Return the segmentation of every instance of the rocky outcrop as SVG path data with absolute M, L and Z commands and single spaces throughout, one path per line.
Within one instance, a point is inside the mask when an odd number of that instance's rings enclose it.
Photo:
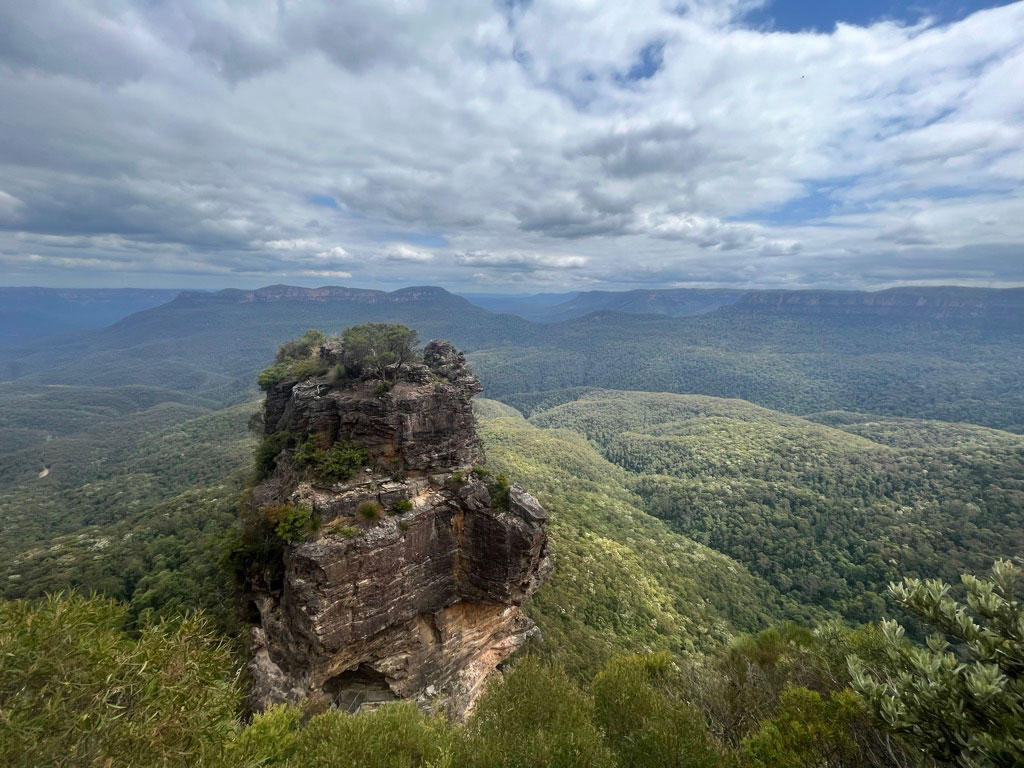
M 372 380 L 336 381 L 327 376 L 283 383 L 267 394 L 264 419 L 266 434 L 291 436 L 272 473 L 252 491 L 255 512 L 286 504 L 310 511 L 319 529 L 304 540 L 284 546 L 279 562 L 251 563 L 248 573 L 250 598 L 255 609 L 251 671 L 256 709 L 278 701 L 303 701 L 311 712 L 335 706 L 351 711 L 394 699 L 412 699 L 425 708 L 440 707 L 456 717 L 466 714 L 495 668 L 537 631 L 520 607 L 550 573 L 543 507 L 522 488 L 491 477 L 478 466 L 484 461 L 469 400 L 481 387 L 467 369 L 464 358 L 446 342 L 431 342 L 424 350 L 423 363 L 401 367 L 390 386 Z M 340 444 L 365 450 L 365 466 L 345 482 L 323 482 L 295 454 L 307 440 L 323 451 Z M 329 365 L 341 359 L 342 349 L 328 343 L 316 352 Z

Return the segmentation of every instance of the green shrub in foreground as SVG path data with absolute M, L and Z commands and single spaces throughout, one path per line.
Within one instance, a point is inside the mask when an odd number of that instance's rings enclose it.
M 38 602 L 0 601 L 0 764 L 10 768 L 42 766 L 193 766 L 211 758 L 232 733 L 241 699 L 230 654 L 204 619 L 195 617 L 173 622 L 144 623 L 137 635 L 130 635 L 123 629 L 129 619 L 127 606 L 107 599 L 73 594 L 46 598 Z

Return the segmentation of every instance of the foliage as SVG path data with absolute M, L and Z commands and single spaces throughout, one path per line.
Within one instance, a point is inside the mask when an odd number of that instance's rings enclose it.
M 271 390 L 288 379 L 290 372 L 290 366 L 286 363 L 276 363 L 261 371 L 257 377 L 257 383 L 260 389 L 267 391 Z
M 11 768 L 45 765 L 133 765 L 194 766 L 210 756 L 230 735 L 240 698 L 228 652 L 205 621 L 198 617 L 172 622 L 144 623 L 134 635 L 123 630 L 130 619 L 126 607 L 113 601 L 73 594 L 49 597 L 39 602 L 0 601 L 0 646 L 4 653 L 0 677 L 0 763 Z
M 803 687 L 787 686 L 783 691 L 774 717 L 762 725 L 759 730 L 744 741 L 743 751 L 751 768 L 773 768 L 777 766 L 790 766 L 794 768 L 859 768 L 864 765 L 863 757 L 851 735 L 849 723 L 861 714 L 862 706 L 856 694 L 848 689 L 827 697 Z
M 295 543 L 303 540 L 316 531 L 319 526 L 319 519 L 314 517 L 309 507 L 290 504 L 283 504 L 274 506 L 262 507 L 260 513 L 268 525 L 272 526 L 276 536 L 285 543 Z
M 839 426 L 829 427 L 739 401 L 698 396 L 628 392 L 590 392 L 579 400 L 536 413 L 531 420 L 539 426 L 573 428 L 594 442 L 606 458 L 631 472 L 629 485 L 643 498 L 645 510 L 665 520 L 676 530 L 733 557 L 799 602 L 824 606 L 857 622 L 879 619 L 885 607 L 880 592 L 898 575 L 952 577 L 964 570 L 987 567 L 993 556 L 1024 551 L 1024 437 L 973 426 L 831 414 Z
M 398 514 L 401 514 L 413 510 L 413 503 L 408 499 L 399 499 L 392 504 L 393 511 Z
M 344 482 L 352 478 L 358 469 L 368 461 L 369 456 L 365 449 L 345 441 L 337 441 L 326 449 L 319 448 L 316 436 L 310 436 L 297 447 L 293 455 L 294 459 L 302 465 L 310 467 L 319 479 L 326 482 Z
M 1020 597 L 1020 569 L 1005 559 L 994 564 L 990 581 L 966 575 L 962 579 L 967 592 L 966 606 L 950 597 L 951 586 L 938 580 L 908 579 L 889 588 L 895 602 L 936 629 L 924 648 L 905 641 L 903 628 L 893 620 L 882 623 L 889 663 L 881 674 L 872 674 L 862 660 L 852 655 L 850 662 L 855 688 L 865 697 L 877 718 L 938 760 L 964 766 L 1007 766 L 1024 764 L 1024 611 Z M 947 637 L 956 640 L 955 649 L 947 641 Z
M 508 509 L 510 502 L 510 492 L 511 482 L 506 474 L 501 472 L 495 473 L 488 467 L 481 465 L 474 465 L 471 471 L 474 476 L 485 483 L 493 503 L 501 508 Z M 460 485 L 462 481 L 462 474 L 458 472 L 458 480 L 453 474 L 453 482 Z
M 301 337 L 285 342 L 278 347 L 275 363 L 281 363 L 308 358 L 313 351 L 327 340 L 326 334 L 316 329 L 308 329 Z
M 394 378 L 394 373 L 404 365 L 414 361 L 417 356 L 415 349 L 419 342 L 417 332 L 401 324 L 377 323 L 366 323 L 347 328 L 342 335 L 344 363 L 348 370 L 364 373 L 384 382 Z
M 109 765 L 206 765 L 216 768 L 338 766 L 423 766 L 471 768 L 696 766 L 729 768 L 766 765 L 824 766 L 909 766 L 896 743 L 883 752 L 851 691 L 831 676 L 833 659 L 852 647 L 873 647 L 848 630 L 833 629 L 813 634 L 785 627 L 743 640 L 711 656 L 682 665 L 666 654 L 615 656 L 600 670 L 589 689 L 570 680 L 559 668 L 530 657 L 520 659 L 488 688 L 464 726 L 421 713 L 412 702 L 393 703 L 355 716 L 333 710 L 307 720 L 298 707 L 274 707 L 243 725 L 235 718 L 240 701 L 235 662 L 200 618 L 142 625 L 137 633 L 126 632 L 127 610 L 112 601 L 75 595 L 50 597 L 34 605 L 23 601 L 0 603 L 0 641 L 6 653 L 0 674 L 0 759 L 7 765 Z M 708 691 L 696 696 L 693 675 L 709 668 L 740 672 L 742 658 L 752 664 L 723 694 L 739 703 L 770 700 L 759 689 L 767 683 L 778 695 L 750 722 L 734 722 L 743 732 L 721 740 L 715 713 L 727 711 L 721 703 L 706 709 Z M 766 674 L 749 674 L 756 666 Z
M 678 671 L 669 655 L 663 652 L 649 656 L 630 655 L 614 657 L 597 676 L 593 685 L 597 721 L 603 730 L 607 742 L 617 756 L 619 765 L 640 768 L 710 768 L 727 765 L 727 756 L 711 742 L 701 711 L 679 697 L 681 689 Z
M 491 686 L 481 699 L 466 729 L 456 765 L 472 768 L 612 768 L 615 764 L 613 755 L 604 743 L 600 731 L 594 722 L 592 701 L 557 669 L 546 667 L 532 659 L 526 659 L 504 680 Z
M 516 479 L 536 494 L 550 514 L 547 529 L 556 564 L 555 574 L 525 606 L 526 611 L 539 625 L 546 641 L 536 650 L 544 659 L 557 662 L 579 683 L 589 682 L 607 660 L 620 653 L 641 649 L 689 655 L 725 645 L 736 631 L 757 630 L 783 618 L 810 617 L 814 612 L 795 605 L 734 561 L 675 532 L 640 509 L 642 501 L 628 489 L 628 473 L 602 458 L 581 435 L 565 430 L 545 430 L 534 427 L 517 414 L 492 417 L 489 401 L 477 401 L 478 425 L 491 468 Z
M 374 500 L 367 500 L 360 503 L 356 508 L 356 517 L 365 522 L 376 522 L 382 519 L 383 513 L 383 508 L 380 503 Z
M 320 330 L 310 329 L 301 337 L 284 343 L 278 349 L 274 364 L 261 372 L 257 378 L 257 384 L 262 390 L 267 391 L 290 379 L 302 380 L 326 374 L 329 366 L 311 354 L 328 338 Z
M 255 470 L 257 482 L 269 476 L 274 470 L 276 466 L 276 461 L 281 452 L 294 441 L 294 436 L 286 431 L 280 431 L 265 437 L 255 449 Z

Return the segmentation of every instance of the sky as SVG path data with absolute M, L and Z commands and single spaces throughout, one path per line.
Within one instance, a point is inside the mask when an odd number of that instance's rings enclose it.
M 277 283 L 385 288 L 432 284 L 468 293 L 708 286 L 878 288 L 901 284 L 1024 285 L 1024 2 L 854 2 L 719 0 L 0 0 L 0 285 L 248 288 Z

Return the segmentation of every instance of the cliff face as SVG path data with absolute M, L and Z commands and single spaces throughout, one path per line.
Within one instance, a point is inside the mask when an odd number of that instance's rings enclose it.
M 901 317 L 909 319 L 934 320 L 957 319 L 981 319 L 1001 321 L 1024 321 L 1024 289 L 990 289 L 947 286 L 943 287 L 903 287 L 874 292 L 797 290 L 793 291 L 750 291 L 729 309 L 736 311 L 752 311 L 799 315 L 817 314 Z
M 506 487 L 472 468 L 483 460 L 469 400 L 481 387 L 466 369 L 464 358 L 445 342 L 431 342 L 425 350 L 424 364 L 404 368 L 389 391 L 368 379 L 336 383 L 328 377 L 284 382 L 267 394 L 264 429 L 268 435 L 288 434 L 295 439 L 277 456 L 275 470 L 253 490 L 253 509 L 272 509 L 285 503 L 309 510 L 320 528 L 304 540 L 285 546 L 280 561 L 249 567 L 250 596 L 259 618 L 253 630 L 253 698 L 257 709 L 277 701 L 305 701 L 313 712 L 333 705 L 350 711 L 396 698 L 411 699 L 427 708 L 438 704 L 457 717 L 469 710 L 493 670 L 537 630 L 519 608 L 551 572 L 545 529 L 546 512 L 534 498 L 517 486 Z M 364 451 L 364 466 L 343 483 L 320 480 L 300 460 L 303 442 L 323 450 L 346 444 Z M 338 358 L 340 350 L 329 345 L 318 352 L 328 364 Z

